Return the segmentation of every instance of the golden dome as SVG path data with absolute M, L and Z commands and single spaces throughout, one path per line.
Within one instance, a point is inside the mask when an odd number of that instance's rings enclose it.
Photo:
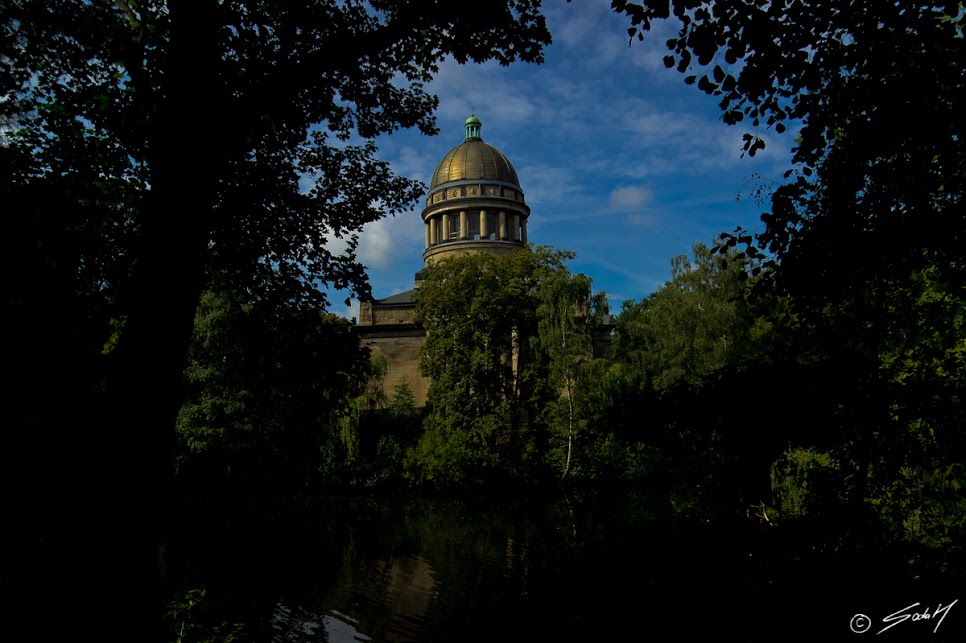
M 435 170 L 421 216 L 425 224 L 425 251 L 422 256 L 427 267 L 437 260 L 466 253 L 485 252 L 499 255 L 525 248 L 527 244 L 527 221 L 530 213 L 515 170 L 507 158 L 497 149 L 483 142 L 480 136 L 481 122 L 472 114 L 465 123 L 466 135 L 464 142 L 446 154 Z
M 480 122 L 475 116 L 471 116 L 466 123 L 467 136 L 465 141 L 445 155 L 436 168 L 431 183 L 430 190 L 449 182 L 478 179 L 499 181 L 511 184 L 519 189 L 519 181 L 515 170 L 509 160 L 496 148 L 484 142 L 479 136 Z

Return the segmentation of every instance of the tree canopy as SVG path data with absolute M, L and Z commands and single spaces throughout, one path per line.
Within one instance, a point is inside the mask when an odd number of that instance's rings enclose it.
M 963 125 L 958 117 L 966 66 L 962 46 L 962 3 L 956 2 L 799 3 L 792 0 L 764 3 L 745 0 L 702 2 L 656 0 L 638 3 L 614 0 L 612 7 L 630 18 L 629 36 L 643 39 L 655 20 L 672 19 L 680 27 L 676 36 L 667 41 L 666 65 L 686 74 L 685 81 L 720 99 L 723 122 L 748 126 L 744 149 L 751 154 L 764 147 L 767 127 L 780 134 L 789 126 L 799 127 L 792 167 L 784 176 L 791 181 L 775 190 L 772 211 L 761 216 L 766 228 L 757 237 L 761 249 L 775 253 L 778 259 L 794 258 L 807 244 L 791 249 L 792 242 L 812 238 L 819 254 L 832 249 L 830 271 L 841 279 L 839 257 L 860 247 L 890 265 L 927 245 L 950 262 L 962 239 Z M 813 180 L 820 168 L 824 168 L 819 181 Z
M 320 284 L 366 295 L 365 273 L 355 257 L 355 235 L 364 223 L 408 209 L 420 193 L 416 182 L 398 176 L 376 155 L 375 136 L 411 126 L 433 134 L 436 100 L 424 86 L 448 55 L 459 61 L 539 62 L 549 38 L 538 0 L 474 3 L 471 18 L 456 4 L 416 1 L 316 0 L 294 4 L 207 0 L 75 0 L 50 4 L 17 0 L 0 4 L 0 199 L 5 204 L 1 232 L 14 251 L 4 256 L 9 272 L 23 277 L 6 283 L 3 304 L 19 339 L 11 367 L 23 376 L 9 394 L 16 422 L 27 426 L 15 447 L 25 453 L 44 453 L 23 465 L 49 467 L 108 504 L 121 502 L 111 492 L 119 483 L 152 496 L 169 476 L 182 377 L 200 294 L 207 285 L 266 298 L 278 305 L 316 307 L 326 303 Z M 124 548 L 104 552 L 104 560 L 125 560 L 124 569 L 156 569 L 157 543 L 137 538 Z M 103 508 L 104 526 L 117 525 L 125 513 L 121 506 Z M 71 431 L 80 416 L 100 428 L 93 436 Z M 138 516 L 145 525 L 155 520 L 156 512 Z M 69 517 L 51 509 L 55 523 Z M 38 521 L 41 533 L 58 530 Z M 112 455 L 123 444 L 123 459 Z M 94 575 L 78 569 L 77 578 Z
M 693 258 L 681 255 L 672 259 L 672 279 L 657 291 L 637 302 L 627 301 L 617 322 L 614 340 L 617 360 L 638 364 L 652 386 L 661 391 L 680 386 L 699 386 L 720 369 L 752 360 L 763 353 L 762 345 L 769 329 L 768 321 L 753 316 L 749 299 L 754 280 L 742 279 L 742 273 L 752 269 L 746 259 L 739 259 L 735 250 L 714 254 L 706 244 L 698 243 L 693 246 Z
M 461 61 L 539 61 L 549 37 L 536 2 L 493 3 L 479 8 L 473 22 L 451 8 L 419 2 L 313 2 L 290 6 L 241 2 L 101 2 L 4 3 L 0 38 L 6 55 L 2 66 L 0 115 L 7 121 L 3 149 L 12 171 L 6 187 L 40 213 L 55 209 L 38 187 L 56 181 L 100 215 L 102 241 L 146 264 L 148 248 L 185 239 L 164 252 L 192 249 L 179 260 L 194 259 L 211 271 L 220 269 L 260 283 L 276 282 L 293 295 L 324 303 L 319 283 L 366 294 L 366 281 L 354 257 L 354 236 L 366 221 L 408 210 L 419 196 L 419 184 L 396 176 L 376 156 L 372 138 L 405 126 L 434 134 L 436 99 L 423 88 L 446 55 Z M 349 239 L 347 253 L 332 252 L 332 238 Z M 135 245 L 119 235 L 125 230 L 135 237 Z
M 962 464 L 966 459 L 961 428 L 966 379 L 962 355 L 966 340 L 960 313 L 966 297 L 966 270 L 961 259 L 966 230 L 963 201 L 966 173 L 962 106 L 966 77 L 962 2 L 793 2 L 653 0 L 637 3 L 614 0 L 613 7 L 630 18 L 629 36 L 643 39 L 655 20 L 675 19 L 679 32 L 667 42 L 666 65 L 687 75 L 684 80 L 719 99 L 724 122 L 748 128 L 744 149 L 752 155 L 765 145 L 766 129 L 798 128 L 793 163 L 771 194 L 771 208 L 757 231 L 724 235 L 725 247 L 739 249 L 768 268 L 756 291 L 772 309 L 782 340 L 769 355 L 799 374 L 789 379 L 811 386 L 809 411 L 822 410 L 808 430 L 798 432 L 793 443 L 806 449 L 789 455 L 785 462 L 836 467 L 840 492 L 859 516 L 869 509 L 906 534 L 944 533 L 956 521 L 962 529 L 962 508 L 946 503 L 950 490 L 962 484 Z M 818 445 L 827 452 L 818 454 L 806 448 Z
M 396 175 L 377 156 L 372 138 L 405 126 L 433 134 L 436 100 L 424 87 L 443 59 L 539 62 L 550 38 L 535 0 L 476 4 L 472 21 L 454 6 L 421 2 L 341 2 L 322 0 L 290 6 L 277 3 L 79 0 L 55 4 L 13 1 L 0 7 L 0 117 L 4 121 L 0 159 L 3 166 L 4 235 L 18 250 L 7 258 L 15 269 L 28 268 L 24 282 L 10 285 L 5 300 L 23 333 L 50 324 L 46 302 L 54 295 L 78 312 L 52 333 L 72 336 L 82 327 L 86 379 L 96 379 L 100 351 L 90 350 L 111 338 L 106 375 L 114 410 L 163 406 L 162 417 L 173 418 L 198 295 L 207 283 L 298 305 L 325 306 L 322 284 L 364 295 L 369 291 L 363 269 L 355 257 L 356 234 L 366 222 L 409 209 L 419 194 L 419 183 Z M 154 429 L 150 453 L 170 453 L 171 430 Z M 147 376 L 163 386 L 145 386 Z
M 431 378 L 423 434 L 412 456 L 415 467 L 423 478 L 436 483 L 477 482 L 497 476 L 535 477 L 561 451 L 560 470 L 567 471 L 563 461 L 569 460 L 573 436 L 581 420 L 567 400 L 572 400 L 583 364 L 593 359 L 592 335 L 607 307 L 602 294 L 591 296 L 589 277 L 571 274 L 565 265 L 574 253 L 542 247 L 498 256 L 485 253 L 447 259 L 434 264 L 416 294 L 416 320 L 428 330 L 421 363 L 424 374 Z M 564 407 L 571 412 L 554 413 Z
M 350 321 L 329 313 L 276 306 L 266 300 L 246 301 L 243 294 L 205 291 L 199 306 L 185 376 L 188 394 L 177 419 L 178 442 L 176 456 L 180 488 L 248 490 L 261 493 L 319 488 L 323 444 L 337 431 L 341 419 L 350 414 L 349 403 L 360 394 L 372 372 L 365 349 L 360 346 Z

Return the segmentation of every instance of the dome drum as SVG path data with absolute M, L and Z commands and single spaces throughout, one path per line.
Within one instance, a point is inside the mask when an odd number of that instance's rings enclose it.
M 478 251 L 477 246 L 502 254 L 504 250 L 516 250 L 526 246 L 527 242 L 526 220 L 528 212 L 510 210 L 505 208 L 465 207 L 455 211 L 445 210 L 434 212 L 427 218 L 425 232 L 426 250 L 423 256 L 426 263 L 446 255 Z M 496 248 L 495 243 L 507 248 Z

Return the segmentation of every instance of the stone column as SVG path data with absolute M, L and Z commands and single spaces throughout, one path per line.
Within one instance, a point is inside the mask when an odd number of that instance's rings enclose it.
M 438 241 L 438 223 L 436 218 L 432 217 L 429 221 L 429 226 L 430 230 L 429 234 L 430 238 L 430 244 L 435 245 Z
M 506 214 L 504 211 L 500 211 L 498 216 L 499 218 L 499 233 L 498 238 L 502 240 L 507 239 L 507 235 Z
M 485 210 L 481 210 L 480 215 L 480 233 L 481 239 L 487 239 L 489 234 L 489 230 L 487 228 L 487 214 Z
M 512 241 L 516 241 L 520 240 L 520 216 L 514 212 L 511 219 L 512 223 L 511 222 L 510 239 Z
M 522 221 L 521 233 L 522 237 L 522 241 L 525 246 L 527 242 L 527 221 L 525 217 Z
M 468 238 L 468 224 L 467 215 L 466 211 L 460 211 L 459 216 L 459 222 L 460 228 L 459 237 L 462 241 Z
M 441 218 L 442 220 L 442 231 L 440 237 L 440 242 L 445 242 L 449 240 L 450 223 L 449 219 L 449 215 L 444 213 Z
M 432 245 L 431 238 L 431 229 L 432 227 L 430 221 L 425 221 L 425 246 L 427 249 Z

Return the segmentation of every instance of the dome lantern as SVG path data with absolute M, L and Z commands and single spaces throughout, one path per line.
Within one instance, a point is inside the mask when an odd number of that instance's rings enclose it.
M 466 132 L 466 141 L 473 140 L 482 140 L 481 135 L 481 121 L 473 113 L 466 121 L 464 125 Z

